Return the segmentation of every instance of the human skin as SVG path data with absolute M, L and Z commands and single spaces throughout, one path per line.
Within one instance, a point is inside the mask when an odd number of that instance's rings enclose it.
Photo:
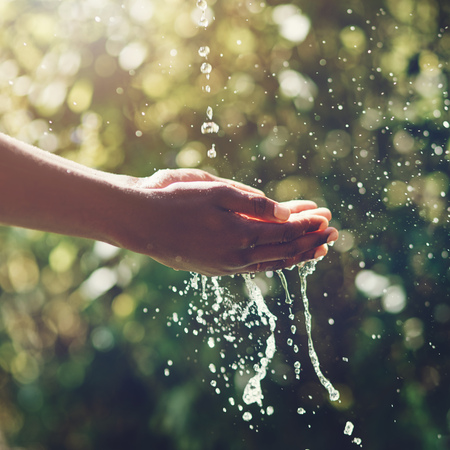
M 174 269 L 191 271 L 210 276 L 281 269 L 311 259 L 326 255 L 327 243 L 338 239 L 337 229 L 327 226 L 332 214 L 325 208 L 318 208 L 313 201 L 293 201 L 282 204 L 269 199 L 260 191 L 240 183 L 217 177 L 200 170 L 190 169 L 162 170 L 145 179 L 102 172 L 54 155 L 0 133 L 0 224 L 21 227 L 103 241 L 150 257 Z

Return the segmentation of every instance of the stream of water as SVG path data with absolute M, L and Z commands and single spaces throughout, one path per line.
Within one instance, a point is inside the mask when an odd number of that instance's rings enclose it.
M 202 45 L 198 51 L 199 56 L 203 58 L 204 60 L 200 66 L 200 72 L 205 75 L 206 83 L 202 88 L 205 92 L 210 93 L 211 89 L 209 84 L 210 76 L 213 68 L 208 60 L 208 56 L 210 53 L 210 47 L 206 45 Z M 213 108 L 209 105 L 206 110 L 206 119 L 201 126 L 201 134 L 217 134 L 219 131 L 219 125 L 213 121 Z M 201 16 L 197 25 L 206 29 L 209 25 L 209 21 L 206 15 L 208 6 L 206 0 L 197 0 L 197 8 L 199 8 L 201 12 Z M 211 158 L 215 158 L 217 153 L 216 152 L 215 144 L 213 143 L 207 153 L 207 156 Z
M 252 275 L 244 274 L 243 278 L 248 298 L 241 302 L 223 286 L 219 277 L 208 278 L 193 273 L 185 290 L 179 294 L 185 296 L 191 288 L 199 295 L 201 305 L 190 304 L 188 312 L 194 319 L 191 326 L 185 328 L 185 332 L 191 332 L 196 335 L 202 332 L 207 332 L 206 343 L 211 348 L 220 347 L 220 357 L 225 360 L 226 347 L 232 346 L 236 352 L 229 367 L 217 367 L 212 362 L 208 369 L 218 378 L 210 382 L 217 394 L 221 393 L 217 380 L 222 377 L 229 389 L 231 376 L 226 374 L 231 371 L 246 380 L 242 395 L 243 406 L 236 398 L 230 398 L 229 403 L 233 406 L 237 405 L 245 421 L 252 420 L 252 414 L 244 407 L 254 404 L 258 405 L 262 414 L 272 414 L 275 409 L 271 406 L 263 406 L 264 397 L 262 383 L 270 369 L 270 365 L 276 352 L 276 342 L 275 335 L 278 317 L 269 309 L 260 288 Z M 297 266 L 305 320 L 305 324 L 308 340 L 308 354 L 315 372 L 320 382 L 328 392 L 330 401 L 339 401 L 339 392 L 321 370 L 318 356 L 314 348 L 312 337 L 312 321 L 307 294 L 307 276 L 314 272 L 317 261 L 309 261 Z M 287 343 L 299 357 L 293 363 L 295 378 L 299 381 L 302 368 L 300 360 L 300 347 L 295 341 L 297 327 L 292 309 L 294 302 L 284 273 L 281 270 L 277 272 L 285 293 L 285 302 L 289 308 L 288 312 L 291 323 L 290 330 L 292 336 L 287 339 Z M 248 343 L 242 327 L 249 328 L 248 338 L 255 352 L 250 356 L 244 353 L 239 354 L 238 345 Z M 181 325 L 181 321 L 177 314 L 171 321 Z M 296 413 L 303 414 L 307 411 L 299 407 Z

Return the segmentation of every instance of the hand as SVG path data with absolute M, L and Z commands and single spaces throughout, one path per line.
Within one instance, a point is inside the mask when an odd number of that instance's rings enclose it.
M 128 192 L 126 213 L 122 214 L 119 221 L 123 232 L 116 239 L 119 245 L 150 256 L 160 262 L 175 269 L 192 271 L 211 276 L 282 269 L 316 257 L 318 250 L 323 252 L 323 246 L 329 239 L 337 240 L 337 230 L 327 227 L 332 214 L 325 208 L 317 208 L 313 202 L 289 202 L 283 205 L 266 198 L 260 191 L 236 182 L 219 178 L 202 171 L 181 169 L 161 171 L 150 177 L 138 180 Z

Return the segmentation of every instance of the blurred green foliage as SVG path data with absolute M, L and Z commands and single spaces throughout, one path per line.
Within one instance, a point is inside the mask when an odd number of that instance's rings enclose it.
M 264 406 L 274 406 L 272 416 L 251 406 L 253 421 L 244 422 L 240 408 L 229 404 L 228 397 L 240 399 L 245 380 L 232 365 L 242 357 L 252 374 L 251 359 L 258 351 L 245 325 L 223 322 L 197 289 L 184 293 L 190 274 L 174 272 L 144 257 L 97 243 L 20 229 L 0 228 L 0 429 L 5 441 L 1 448 L 46 449 L 174 449 L 178 450 L 303 448 L 307 449 L 358 448 L 352 439 L 360 436 L 364 449 L 450 449 L 450 400 L 449 203 L 450 117 L 449 113 L 450 7 L 444 0 L 300 1 L 209 0 L 206 15 L 210 23 L 206 29 L 197 25 L 201 13 L 194 0 L 1 0 L 0 5 L 0 130 L 89 166 L 143 177 L 165 167 L 198 167 L 259 187 L 274 199 L 309 198 L 331 209 L 342 237 L 307 282 L 313 317 L 313 338 L 324 371 L 341 392 L 341 402 L 330 404 L 309 363 L 301 302 L 295 302 L 297 355 L 287 343 L 291 324 L 278 278 L 259 274 L 256 279 L 278 319 L 276 336 L 278 351 L 263 382 Z M 247 302 L 241 278 L 219 280 L 236 303 Z M 208 105 L 212 107 L 220 133 L 203 136 L 200 131 Z M 211 79 L 200 72 L 199 47 L 210 46 Z M 235 347 L 221 336 L 230 330 L 242 338 Z M 290 291 L 299 298 L 298 279 L 289 271 Z M 301 380 L 295 380 L 293 361 L 302 361 Z M 342 433 L 347 420 L 355 424 L 353 437 Z M 199 308 L 206 312 L 203 326 L 194 317 Z M 209 159 L 206 152 L 214 142 L 218 157 Z

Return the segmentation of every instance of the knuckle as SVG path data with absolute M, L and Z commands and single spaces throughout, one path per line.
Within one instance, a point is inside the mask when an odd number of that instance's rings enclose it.
M 266 198 L 258 196 L 254 196 L 256 197 L 252 197 L 252 203 L 254 214 L 257 216 L 263 215 L 267 211 L 268 207 L 268 203 Z

